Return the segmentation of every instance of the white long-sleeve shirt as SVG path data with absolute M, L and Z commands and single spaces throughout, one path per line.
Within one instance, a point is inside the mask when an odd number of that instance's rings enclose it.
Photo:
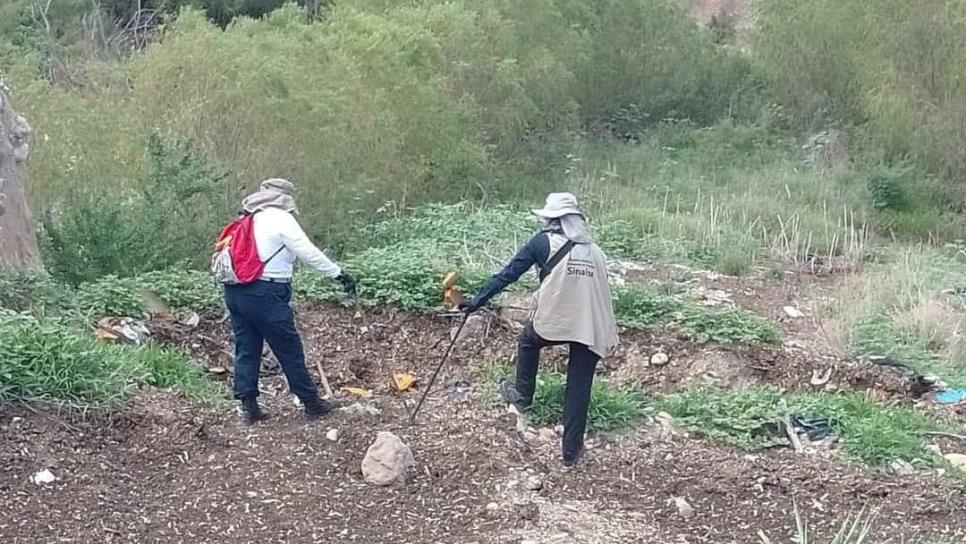
M 297 258 L 325 276 L 334 278 L 342 273 L 341 268 L 330 260 L 324 253 L 311 242 L 293 215 L 278 208 L 267 208 L 255 214 L 253 221 L 254 236 L 259 255 L 263 262 L 269 259 L 279 248 L 283 248 L 266 265 L 261 278 L 288 279 L 292 277 L 294 263 Z

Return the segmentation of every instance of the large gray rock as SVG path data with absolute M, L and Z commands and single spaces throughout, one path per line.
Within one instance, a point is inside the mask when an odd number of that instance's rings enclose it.
M 396 436 L 392 432 L 378 432 L 375 442 L 368 449 L 361 466 L 363 475 L 367 482 L 381 486 L 404 485 L 406 480 L 406 471 L 416 463 L 411 449 Z

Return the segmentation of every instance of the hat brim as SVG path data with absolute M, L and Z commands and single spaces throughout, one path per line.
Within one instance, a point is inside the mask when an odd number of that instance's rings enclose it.
M 575 208 L 566 208 L 557 210 L 537 209 L 531 209 L 531 213 L 539 217 L 546 219 L 558 219 L 567 215 L 578 215 L 584 218 L 584 214 L 579 210 Z

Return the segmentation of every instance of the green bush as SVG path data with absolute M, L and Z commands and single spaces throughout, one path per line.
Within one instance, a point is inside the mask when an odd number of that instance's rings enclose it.
M 47 403 L 80 410 L 117 408 L 138 384 L 148 383 L 158 387 L 176 389 L 209 401 L 216 398 L 215 388 L 206 380 L 200 368 L 182 355 L 149 347 L 143 348 L 109 345 L 95 339 L 93 335 L 55 320 L 40 320 L 20 314 L 4 311 L 0 316 L 0 406 L 17 401 Z
M 911 166 L 901 164 L 893 166 L 880 165 L 868 172 L 867 185 L 872 201 L 872 208 L 879 210 L 886 210 L 903 211 L 907 210 L 910 204 L 909 200 L 910 178 L 913 173 Z
M 57 210 L 48 210 L 43 217 L 43 244 L 45 263 L 49 271 L 57 278 L 75 285 L 106 275 L 127 276 L 175 266 L 203 266 L 209 256 L 206 251 L 219 230 L 220 217 L 213 210 L 227 211 L 226 201 L 217 193 L 222 189 L 218 183 L 223 176 L 214 174 L 183 146 L 176 147 L 153 135 L 148 141 L 149 169 L 144 183 L 129 196 L 109 193 L 91 194 Z
M 135 317 L 145 314 L 145 297 L 156 296 L 173 309 L 188 309 L 204 313 L 215 313 L 223 308 L 221 292 L 214 280 L 206 272 L 177 270 L 150 272 L 133 277 L 121 278 L 114 276 L 106 276 L 95 281 L 83 284 L 77 290 L 78 304 L 86 314 L 95 318 L 106 316 L 120 316 Z
M 86 35 L 72 30 L 61 35 L 78 53 L 64 56 L 78 87 L 40 84 L 25 65 L 38 63 L 37 51 L 0 43 L 0 69 L 11 78 L 18 107 L 44 135 L 35 139 L 28 168 L 33 198 L 48 215 L 52 239 L 47 254 L 58 256 L 54 274 L 78 284 L 87 272 L 129 275 L 130 253 L 147 262 L 160 256 L 144 253 L 127 219 L 145 207 L 142 200 L 163 201 L 168 197 L 143 173 L 155 168 L 142 143 L 152 132 L 191 143 L 193 156 L 232 172 L 217 191 L 227 202 L 214 202 L 203 215 L 171 219 L 192 237 L 224 222 L 238 200 L 266 176 L 286 176 L 301 186 L 300 202 L 307 231 L 337 247 L 348 240 L 385 202 L 395 202 L 403 209 L 426 202 L 516 196 L 529 200 L 557 174 L 545 168 L 560 165 L 583 123 L 606 123 L 611 112 L 638 108 L 648 115 L 648 127 L 670 116 L 700 123 L 734 115 L 748 71 L 738 56 L 713 44 L 712 34 L 697 28 L 671 0 L 600 1 L 538 0 L 531 2 L 427 0 L 413 3 L 366 1 L 335 4 L 323 20 L 310 24 L 299 7 L 288 5 L 255 20 L 239 16 L 222 29 L 196 10 L 187 10 L 165 24 L 163 38 L 145 49 L 106 63 L 84 56 Z M 274 2 L 166 2 L 164 6 L 224 7 L 224 13 L 262 15 Z M 102 239 L 122 239 L 124 246 L 75 250 L 74 230 Z M 65 263 L 78 258 L 78 273 Z M 171 258 L 187 258 L 177 246 Z
M 47 275 L 39 273 L 27 273 L 16 271 L 0 272 L 0 308 L 28 314 L 41 318 L 46 317 L 81 317 L 81 309 L 74 292 L 69 286 L 57 282 Z
M 966 163 L 966 85 L 961 84 L 966 76 L 966 46 L 959 38 L 966 29 L 966 6 L 941 0 L 925 0 L 913 6 L 901 0 L 884 0 L 872 3 L 861 0 L 824 0 L 808 2 L 765 0 L 757 4 L 756 41 L 753 50 L 757 66 L 769 80 L 777 99 L 798 126 L 812 129 L 835 125 L 853 126 L 872 147 L 888 160 L 909 159 L 942 178 L 957 191 L 935 196 L 944 200 L 935 203 L 961 209 L 962 184 L 959 175 Z
M 667 119 L 686 119 L 704 125 L 731 114 L 740 114 L 746 92 L 753 90 L 749 64 L 744 57 L 731 50 L 715 45 L 713 33 L 700 28 L 693 23 L 678 3 L 665 0 L 600 0 L 583 4 L 582 9 L 571 6 L 571 22 L 590 36 L 590 51 L 576 66 L 578 100 L 584 119 L 591 123 L 610 124 L 625 134 L 633 135 Z

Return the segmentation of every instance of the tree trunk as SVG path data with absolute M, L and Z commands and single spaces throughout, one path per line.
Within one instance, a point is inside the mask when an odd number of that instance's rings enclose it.
M 305 10 L 307 18 L 312 21 L 316 20 L 318 17 L 319 4 L 319 0 L 305 0 Z
M 37 270 L 43 268 L 39 252 L 34 222 L 27 204 L 25 189 L 25 171 L 24 164 L 29 152 L 28 139 L 30 128 L 25 119 L 13 112 L 7 90 L 0 82 L 0 269 Z

